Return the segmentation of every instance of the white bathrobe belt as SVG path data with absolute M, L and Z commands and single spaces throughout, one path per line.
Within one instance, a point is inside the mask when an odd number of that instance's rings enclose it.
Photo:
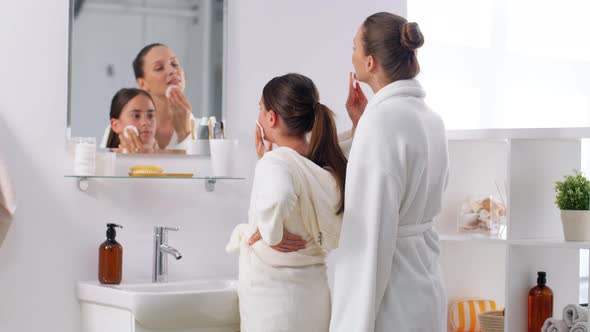
M 400 225 L 398 229 L 398 237 L 408 237 L 420 235 L 432 228 L 434 226 L 434 222 L 431 220 L 424 223 L 413 225 Z

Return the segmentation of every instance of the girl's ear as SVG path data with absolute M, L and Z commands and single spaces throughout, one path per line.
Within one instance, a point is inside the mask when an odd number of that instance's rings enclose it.
M 271 128 L 276 128 L 278 125 L 279 119 L 278 115 L 275 111 L 271 110 L 269 110 L 266 115 L 267 116 L 267 120 Z
M 117 134 L 120 134 L 122 131 L 121 125 L 119 120 L 117 119 L 110 119 L 110 122 L 112 130 Z

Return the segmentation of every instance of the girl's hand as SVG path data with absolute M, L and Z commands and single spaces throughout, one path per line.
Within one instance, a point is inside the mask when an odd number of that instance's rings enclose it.
M 258 158 L 259 159 L 261 159 L 266 152 L 271 151 L 272 151 L 273 147 L 272 143 L 269 142 L 269 146 L 267 150 L 264 140 L 262 138 L 259 127 L 256 124 L 255 135 L 255 145 Z
M 154 152 L 156 142 L 154 141 L 151 146 L 147 146 L 142 143 L 135 131 L 130 128 L 126 128 L 123 133 L 119 134 L 119 139 L 120 141 L 119 148 L 114 150 L 117 152 L 124 153 L 150 153 Z

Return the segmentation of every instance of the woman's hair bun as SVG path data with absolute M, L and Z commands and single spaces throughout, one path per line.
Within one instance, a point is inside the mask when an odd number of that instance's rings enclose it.
M 420 47 L 424 44 L 424 37 L 417 23 L 413 22 L 408 22 L 401 25 L 401 45 L 405 48 L 409 50 L 414 50 Z

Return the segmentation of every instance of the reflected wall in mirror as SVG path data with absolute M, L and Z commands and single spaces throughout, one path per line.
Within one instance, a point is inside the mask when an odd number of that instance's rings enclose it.
M 95 137 L 100 148 L 112 148 L 118 152 L 137 153 L 166 152 L 196 154 L 208 153 L 208 144 L 204 144 L 209 137 L 209 119 L 214 116 L 218 123 L 223 120 L 224 6 L 224 0 L 71 0 L 72 16 L 70 24 L 70 82 L 68 118 L 68 137 Z

